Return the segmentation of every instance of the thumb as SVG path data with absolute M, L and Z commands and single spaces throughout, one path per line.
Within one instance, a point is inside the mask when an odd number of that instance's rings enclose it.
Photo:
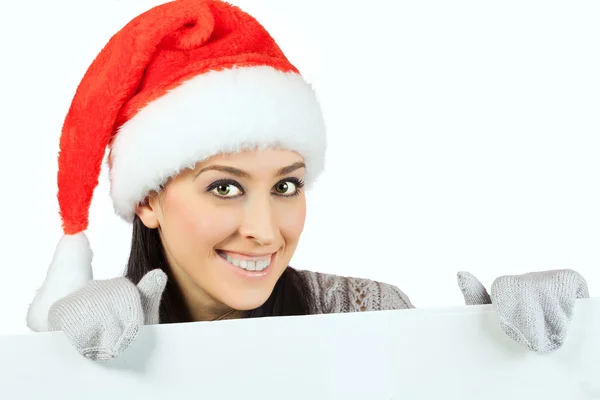
M 160 269 L 154 269 L 146 274 L 140 281 L 137 286 L 140 293 L 145 319 L 144 325 L 159 324 L 159 308 L 161 300 L 167 281 L 167 275 Z
M 568 269 L 563 271 L 566 276 L 564 279 L 568 282 L 573 282 L 571 283 L 566 283 L 571 285 L 575 286 L 575 295 L 577 299 L 589 298 L 590 296 L 588 287 L 586 279 L 582 275 L 576 271 Z
M 478 305 L 491 304 L 492 302 L 489 294 L 483 285 L 473 274 L 463 271 L 457 272 L 458 285 L 463 295 L 466 305 Z

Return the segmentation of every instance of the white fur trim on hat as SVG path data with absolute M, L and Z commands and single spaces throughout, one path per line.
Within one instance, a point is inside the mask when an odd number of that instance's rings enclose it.
M 55 302 L 80 289 L 93 279 L 92 268 L 91 264 L 93 256 L 88 239 L 84 233 L 80 232 L 74 235 L 64 235 L 59 242 L 56 249 L 45 279 L 41 287 L 38 291 L 28 310 L 27 317 L 27 326 L 32 330 L 38 332 L 48 331 L 48 314 L 51 307 Z
M 131 119 L 121 126 L 111 147 L 110 160 L 111 195 L 116 213 L 128 222 L 132 220 L 137 206 L 153 190 L 158 190 L 168 179 L 186 168 L 194 168 L 197 163 L 219 153 L 226 153 L 255 148 L 274 147 L 293 150 L 302 155 L 307 166 L 305 181 L 309 187 L 324 168 L 326 142 L 324 121 L 315 93 L 299 74 L 281 72 L 266 66 L 212 71 L 192 78 L 144 107 Z

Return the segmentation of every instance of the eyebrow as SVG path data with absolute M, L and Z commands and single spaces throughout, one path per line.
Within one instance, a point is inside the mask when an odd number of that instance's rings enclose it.
M 235 176 L 242 178 L 250 178 L 250 174 L 247 172 L 240 169 L 228 166 L 218 165 L 211 165 L 201 169 L 195 174 L 194 179 L 204 172 L 213 170 L 228 173 Z M 288 174 L 302 168 L 306 168 L 305 162 L 297 162 L 288 166 L 278 169 L 276 176 L 280 177 Z

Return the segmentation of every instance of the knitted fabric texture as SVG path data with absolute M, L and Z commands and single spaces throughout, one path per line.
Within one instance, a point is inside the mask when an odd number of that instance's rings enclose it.
M 407 309 L 414 308 L 407 295 L 395 286 L 367 279 L 349 277 L 306 271 L 299 271 L 307 281 L 315 299 L 314 314 L 340 313 L 385 310 Z
M 49 307 L 58 300 L 80 289 L 92 279 L 92 247 L 87 238 L 90 207 L 98 184 L 103 160 L 108 156 L 109 193 L 115 213 L 128 222 L 133 222 L 137 206 L 153 191 L 159 191 L 169 179 L 215 155 L 270 148 L 294 151 L 302 157 L 306 166 L 304 180 L 305 188 L 309 190 L 324 170 L 327 143 L 325 120 L 315 91 L 286 56 L 265 28 L 252 16 L 225 1 L 215 0 L 176 0 L 159 5 L 137 16 L 113 35 L 92 61 L 78 85 L 62 127 L 59 148 L 57 181 L 59 210 L 64 232 L 42 283 L 28 309 L 27 326 L 34 331 L 47 331 Z
M 141 326 L 159 323 L 159 305 L 167 280 L 166 274 L 160 268 L 147 273 L 137 286 L 125 277 L 91 281 L 82 289 L 54 303 L 49 312 L 49 331 L 62 331 L 75 349 L 86 358 L 96 361 L 105 361 L 116 358 L 126 350 L 137 338 Z
M 105 280 L 90 281 L 84 288 L 56 302 L 50 309 L 49 322 L 51 331 L 63 331 L 71 344 L 80 354 L 94 361 L 106 361 L 117 358 L 134 342 L 139 333 L 141 326 L 158 323 L 160 302 L 167 280 L 166 274 L 161 269 L 155 269 L 144 276 L 137 286 L 124 277 Z M 306 279 L 315 299 L 314 307 L 312 313 L 317 314 L 414 308 L 406 296 L 394 286 L 365 279 L 351 278 L 304 271 L 300 271 Z
M 458 281 L 467 305 L 484 304 L 492 304 L 496 312 L 502 330 L 512 339 L 532 351 L 540 353 L 546 353 L 554 351 L 562 347 L 567 337 L 568 331 L 575 309 L 575 303 L 577 299 L 589 297 L 587 284 L 583 276 L 574 270 L 565 269 L 536 272 L 532 272 L 520 275 L 513 275 L 501 276 L 494 281 L 489 293 L 476 277 L 467 272 L 458 272 Z

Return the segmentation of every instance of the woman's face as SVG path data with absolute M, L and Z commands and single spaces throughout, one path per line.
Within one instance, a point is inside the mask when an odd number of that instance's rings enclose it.
M 151 196 L 146 205 L 138 207 L 138 215 L 148 228 L 159 228 L 166 255 L 176 280 L 181 289 L 195 319 L 200 320 L 214 318 L 231 309 L 250 310 L 261 306 L 269 297 L 276 283 L 288 265 L 294 253 L 304 226 L 306 210 L 305 196 L 302 189 L 305 170 L 302 157 L 295 152 L 282 150 L 258 150 L 215 156 L 197 165 L 194 170 L 187 170 L 171 180 L 160 194 Z

